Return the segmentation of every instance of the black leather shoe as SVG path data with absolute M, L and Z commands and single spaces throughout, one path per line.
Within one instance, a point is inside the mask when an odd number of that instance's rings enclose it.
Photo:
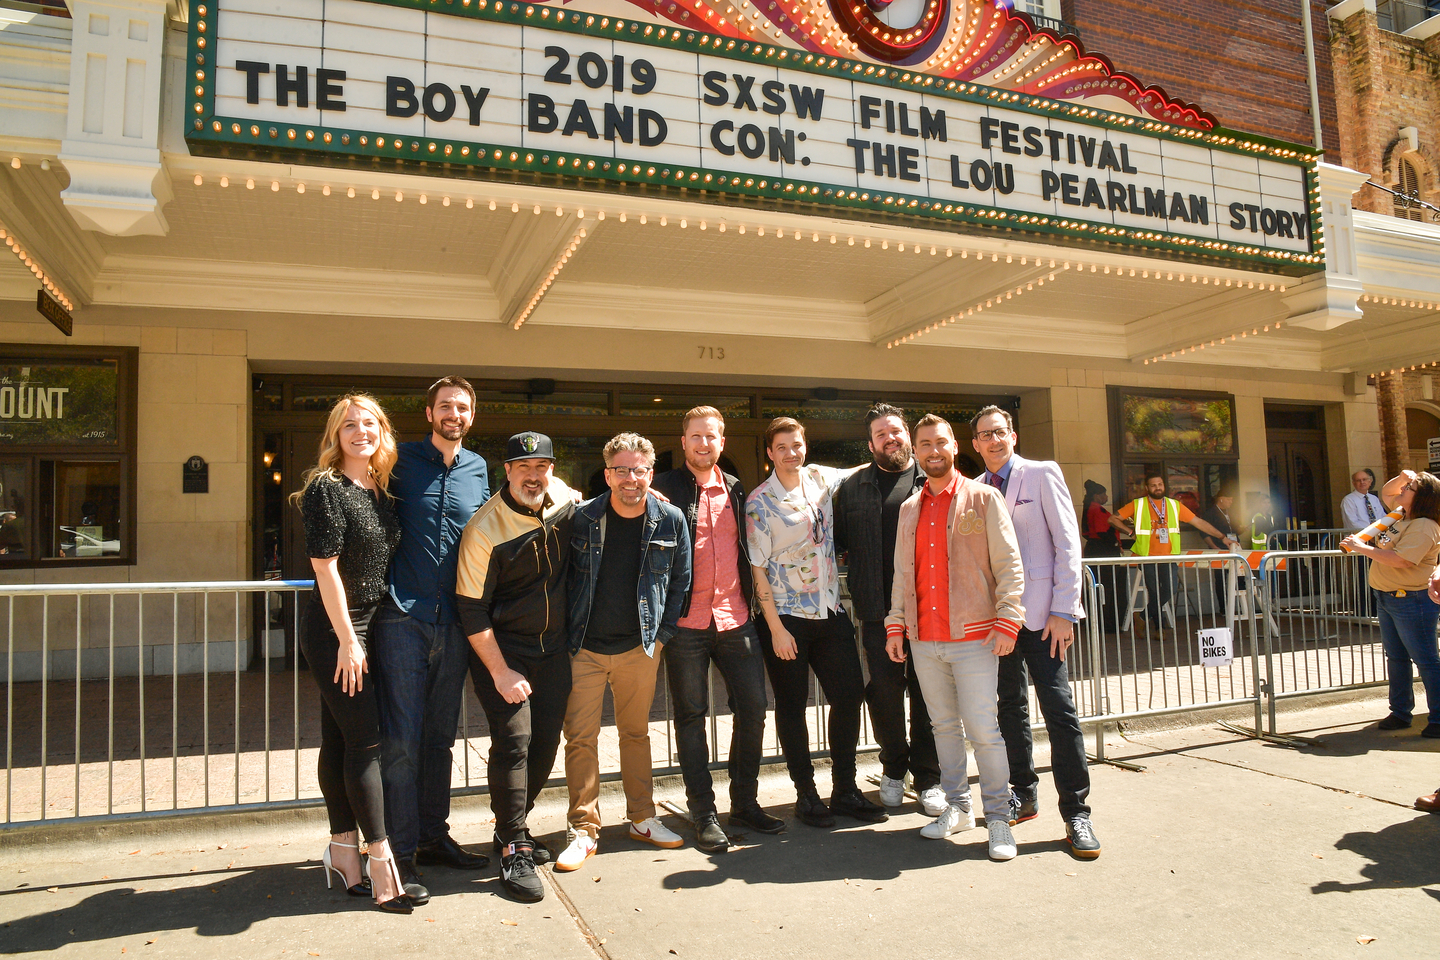
M 541 865 L 550 863 L 552 858 L 550 849 L 545 845 L 531 836 L 527 830 L 525 834 L 525 839 L 531 846 L 531 860 L 534 865 Z M 493 850 L 497 856 L 502 855 L 502 845 L 497 834 L 493 840 Z
M 404 892 L 410 899 L 414 906 L 422 906 L 429 902 L 430 896 L 427 888 L 420 883 L 420 875 L 414 859 L 404 858 L 397 861 L 401 877 Z
M 1019 797 L 1012 793 L 1009 802 L 1009 825 L 1013 826 L 1020 823 L 1035 819 L 1038 815 L 1038 800 L 1034 798 Z
M 712 854 L 724 853 L 728 851 L 731 842 L 719 824 L 717 814 L 713 813 L 701 814 L 695 821 L 696 845 L 701 851 Z
M 464 870 L 478 870 L 487 867 L 491 861 L 487 855 L 472 853 L 464 849 L 450 836 L 446 834 L 436 840 L 422 844 L 418 847 L 415 859 L 416 863 L 424 865 L 441 865 Z
M 822 828 L 834 827 L 836 822 L 829 809 L 813 789 L 799 794 L 795 806 L 795 816 L 802 822 L 813 827 Z
M 1428 723 L 1426 727 L 1421 731 L 1421 737 L 1436 739 L 1440 739 L 1440 723 Z
M 785 820 L 769 815 L 757 803 L 731 811 L 728 818 L 731 825 L 747 827 L 761 833 L 768 834 L 777 834 L 785 829 Z
M 1394 730 L 1408 729 L 1411 725 L 1411 720 L 1401 718 L 1393 714 L 1391 714 L 1377 723 L 1377 729 L 1389 731 Z
M 889 816 L 884 807 L 867 799 L 855 785 L 849 785 L 834 793 L 830 800 L 829 807 L 832 813 L 848 816 L 866 823 L 879 823 L 887 821 Z

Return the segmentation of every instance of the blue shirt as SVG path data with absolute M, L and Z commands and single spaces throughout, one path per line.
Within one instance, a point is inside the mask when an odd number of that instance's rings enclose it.
M 411 617 L 427 623 L 448 624 L 458 622 L 455 597 L 459 538 L 466 524 L 489 496 L 487 465 L 483 457 L 461 447 L 451 467 L 446 467 L 443 454 L 429 440 L 398 444 L 398 460 L 391 477 L 389 491 L 395 499 L 402 535 L 390 571 L 390 596 L 394 603 Z

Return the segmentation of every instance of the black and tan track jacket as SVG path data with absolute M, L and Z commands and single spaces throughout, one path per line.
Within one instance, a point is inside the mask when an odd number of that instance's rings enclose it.
M 567 650 L 567 575 L 574 510 L 579 494 L 552 476 L 542 508 L 534 512 L 514 499 L 507 487 L 480 507 L 464 528 L 459 544 L 456 588 L 458 613 L 467 637 L 492 628 L 500 650 L 529 656 Z

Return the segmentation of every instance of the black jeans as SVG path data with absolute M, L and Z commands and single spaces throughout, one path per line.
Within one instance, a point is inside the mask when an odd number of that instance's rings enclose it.
M 1155 563 L 1140 564 L 1147 593 L 1146 617 L 1152 628 L 1159 629 L 1163 626 L 1162 608 L 1166 603 L 1170 602 L 1174 588 L 1177 569 L 1173 564 Z
M 710 664 L 713 660 L 725 682 L 733 720 L 728 766 L 732 812 L 756 804 L 766 710 L 765 674 L 760 642 L 752 622 L 721 633 L 712 624 L 703 630 L 680 628 L 665 648 L 666 672 L 673 706 L 677 748 L 690 811 L 694 817 L 717 812 L 710 768 L 706 729 L 710 704 L 709 691 Z
M 905 641 L 906 662 L 893 662 L 886 652 L 886 631 L 883 621 L 861 621 L 861 635 L 870 676 L 865 692 L 875 737 L 880 746 L 879 756 L 885 777 L 901 781 L 907 772 L 912 773 L 914 789 L 918 792 L 940 783 L 941 776 L 932 726 L 917 676 L 909 660 L 909 641 Z M 904 698 L 907 690 L 910 696 L 910 721 L 907 741 Z
M 844 610 L 834 610 L 825 620 L 810 620 L 782 614 L 781 621 L 794 638 L 797 652 L 795 660 L 780 660 L 767 636 L 762 638 L 762 649 L 775 698 L 777 731 L 790 776 L 797 790 L 814 789 L 814 770 L 810 754 L 810 738 L 806 715 L 810 694 L 809 676 L 812 669 L 830 706 L 828 730 L 832 767 L 832 792 L 837 792 L 856 783 L 856 749 L 859 737 L 861 705 L 864 694 L 863 675 L 851 622 Z
M 526 817 L 549 778 L 560 742 L 571 685 L 570 655 L 563 649 L 533 656 L 502 650 L 507 666 L 526 677 L 532 689 L 530 697 L 518 704 L 506 702 L 495 687 L 492 675 L 472 649 L 470 658 L 475 691 L 487 718 L 491 740 L 488 762 L 488 781 L 496 833 L 501 844 L 508 844 L 527 832 Z
M 1077 716 L 1065 662 L 1049 654 L 1050 640 L 1041 638 L 1043 633 L 1021 628 L 1014 651 L 1000 659 L 997 685 L 999 726 L 1006 744 L 1013 792 L 1024 799 L 1034 799 L 1039 778 L 1034 765 L 1027 692 L 1027 671 L 1033 682 L 1050 743 L 1052 770 L 1059 798 L 1059 809 L 1063 818 L 1090 817 L 1090 807 L 1085 803 L 1091 786 L 1083 734 Z
M 332 835 L 360 829 L 368 843 L 386 839 L 377 699 L 373 678 L 362 675 L 362 688 L 351 697 L 335 681 L 339 642 L 319 594 L 316 590 L 307 605 L 299 643 L 321 695 L 321 745 L 318 757 L 318 782 L 325 800 Z M 377 604 L 350 609 L 349 616 L 362 647 L 366 645 L 370 623 Z

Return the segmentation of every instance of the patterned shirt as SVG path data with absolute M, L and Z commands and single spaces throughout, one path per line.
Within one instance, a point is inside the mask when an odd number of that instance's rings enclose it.
M 695 535 L 693 551 L 692 582 L 689 613 L 678 621 L 678 627 L 703 631 L 713 622 L 717 632 L 732 630 L 747 623 L 749 614 L 739 580 L 740 555 L 737 519 L 731 506 L 730 497 L 719 469 L 715 468 L 708 479 L 697 489 Z
M 775 472 L 746 499 L 747 541 L 752 564 L 765 569 L 778 613 L 804 619 L 825 620 L 839 603 L 838 575 L 833 535 L 833 498 L 843 480 L 855 471 L 807 464 L 800 468 L 800 482 L 793 491 L 787 491 Z

